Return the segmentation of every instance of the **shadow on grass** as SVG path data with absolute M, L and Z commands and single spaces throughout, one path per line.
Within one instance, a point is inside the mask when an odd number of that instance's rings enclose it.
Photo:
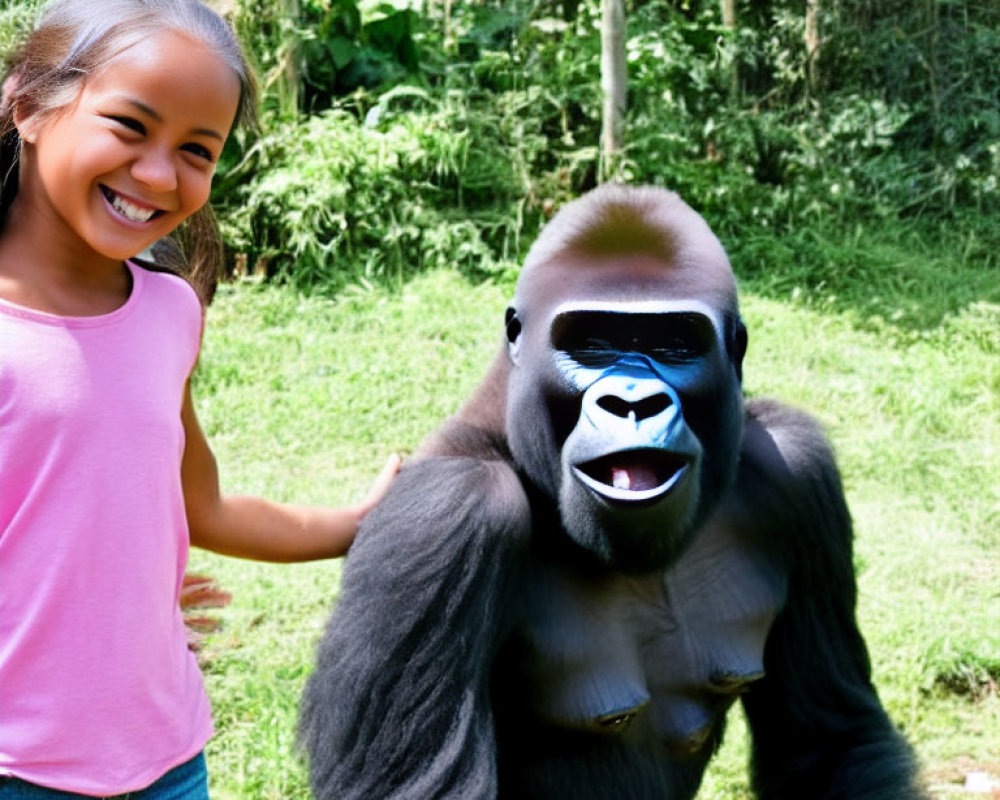
M 942 222 L 924 225 L 916 221 L 858 225 L 852 229 L 823 224 L 778 236 L 766 231 L 749 232 L 741 238 L 726 243 L 743 290 L 780 300 L 791 299 L 828 310 L 855 313 L 859 327 L 897 331 L 903 338 L 931 333 L 948 323 L 958 334 L 974 339 L 986 352 L 1000 352 L 1000 218 L 988 218 L 952 229 Z

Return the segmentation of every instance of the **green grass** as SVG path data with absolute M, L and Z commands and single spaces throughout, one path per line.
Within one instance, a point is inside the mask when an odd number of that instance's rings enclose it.
M 961 236 L 928 243 L 863 231 L 846 237 L 810 235 L 759 249 L 773 260 L 771 269 L 751 268 L 743 286 L 743 310 L 752 334 L 745 375 L 748 393 L 776 396 L 811 411 L 825 424 L 837 450 L 855 520 L 861 621 L 872 655 L 877 685 L 891 715 L 914 744 L 938 799 L 955 797 L 964 772 L 983 768 L 1000 778 L 1000 495 L 1000 276 L 996 263 L 975 256 Z M 225 286 L 212 308 L 196 388 L 198 410 L 220 463 L 225 489 L 283 500 L 338 504 L 360 497 L 390 451 L 409 451 L 465 398 L 500 340 L 502 315 L 511 287 L 468 283 L 452 273 L 438 272 L 415 279 L 396 292 L 357 289 L 334 300 L 303 297 L 281 287 Z M 202 653 L 218 730 L 208 752 L 215 798 L 306 800 L 304 770 L 293 749 L 297 696 L 312 663 L 313 649 L 337 592 L 340 562 L 287 566 L 240 562 L 195 552 L 191 567 L 213 573 L 235 596 L 220 632 L 210 637 Z M 743 722 L 733 713 L 728 740 L 706 779 L 699 800 L 736 800 L 747 797 Z M 822 261 L 825 280 L 817 282 L 809 269 Z

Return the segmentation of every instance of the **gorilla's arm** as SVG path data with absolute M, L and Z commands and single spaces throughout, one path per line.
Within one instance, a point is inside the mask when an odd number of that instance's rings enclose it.
M 504 612 L 530 528 L 527 503 L 516 475 L 505 461 L 466 457 L 430 457 L 404 467 L 382 502 L 368 515 L 348 556 L 340 596 L 319 649 L 317 668 L 309 680 L 303 699 L 300 738 L 310 758 L 310 775 L 316 800 L 425 800 L 432 797 L 471 800 L 496 796 L 495 746 L 489 696 L 489 669 L 505 623 Z
M 764 523 L 780 543 L 788 584 L 787 602 L 774 625 L 765 650 L 765 678 L 745 695 L 744 702 L 753 737 L 754 786 L 762 800 L 835 800 L 913 800 L 926 796 L 915 786 L 913 756 L 883 710 L 872 684 L 869 657 L 855 618 L 856 584 L 853 569 L 852 527 L 834 457 L 823 434 L 811 419 L 774 402 L 750 402 L 746 443 L 737 492 L 745 513 Z

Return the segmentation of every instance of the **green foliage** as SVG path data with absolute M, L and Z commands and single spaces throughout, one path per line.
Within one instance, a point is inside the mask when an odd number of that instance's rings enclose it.
M 981 348 L 984 353 L 1000 352 L 1000 281 L 996 280 L 1000 265 L 996 251 L 977 236 L 975 227 L 952 231 L 926 230 L 918 221 L 860 224 L 845 232 L 840 224 L 817 220 L 812 225 L 782 234 L 779 239 L 766 230 L 747 231 L 743 236 L 723 236 L 738 276 L 751 282 L 756 291 L 778 297 L 794 297 L 803 303 L 853 314 L 857 325 L 882 334 L 899 344 L 935 336 L 937 341 L 959 338 Z
M 238 0 L 232 18 L 237 31 L 253 56 L 262 78 L 264 118 L 295 119 L 301 113 L 318 113 L 334 105 L 337 99 L 357 91 L 384 90 L 409 77 L 418 75 L 420 68 L 420 52 L 416 36 L 419 25 L 418 15 L 410 8 L 398 8 L 387 2 L 362 6 L 357 0 Z
M 906 109 L 907 117 L 894 136 L 894 150 L 908 162 L 909 178 L 898 199 L 905 210 L 968 207 L 996 207 L 1000 151 L 1000 8 L 997 4 L 947 0 L 930 3 L 896 3 L 853 0 L 840 6 L 841 17 L 831 21 L 842 28 L 840 35 L 832 38 L 824 56 L 824 73 L 829 76 L 829 92 L 858 91 L 858 87 L 873 87 L 887 103 Z
M 330 2 L 310 1 L 303 6 L 301 55 L 305 93 L 303 107 L 314 112 L 331 107 L 337 97 L 349 94 L 358 88 L 369 90 L 393 85 L 408 76 L 418 74 L 420 67 L 420 55 L 415 35 L 419 22 L 416 12 L 408 8 L 398 9 L 387 3 L 381 4 L 363 20 L 361 10 L 355 0 L 337 0 Z
M 40 4 L 40 0 L 23 0 L 0 8 L 0 64 L 4 64 L 9 56 L 30 29 Z
M 431 7 L 416 17 L 406 5 L 390 7 L 301 0 L 294 18 L 281 18 L 275 2 L 240 0 L 269 6 L 285 23 L 277 39 L 256 13 L 256 42 L 271 41 L 265 60 L 296 43 L 303 108 L 327 108 L 321 123 L 290 115 L 276 122 L 257 147 L 219 186 L 232 248 L 265 259 L 301 284 L 319 280 L 334 289 L 355 278 L 393 279 L 445 262 L 487 273 L 521 256 L 543 217 L 596 182 L 600 120 L 599 7 L 596 0 L 532 5 L 523 0 Z M 629 101 L 623 176 L 630 181 L 663 184 L 678 191 L 725 234 L 763 229 L 788 233 L 819 224 L 849 232 L 856 225 L 910 217 L 925 229 L 942 230 L 970 212 L 985 220 L 976 227 L 988 253 L 1000 243 L 1000 111 L 1000 36 L 997 10 L 961 0 L 914 4 L 893 0 L 823 3 L 822 44 L 811 83 L 800 2 L 741 3 L 737 29 L 723 28 L 717 0 L 649 0 L 629 10 Z M 394 158 L 385 157 L 385 147 L 400 149 Z M 276 165 L 280 179 L 264 174 Z M 766 258 L 748 267 L 766 269 Z
M 967 8 L 965 30 L 947 25 L 919 51 L 914 49 L 914 13 L 888 4 L 838 3 L 840 17 L 824 19 L 827 33 L 819 66 L 820 88 L 807 87 L 802 7 L 775 3 L 767 10 L 744 13 L 742 29 L 724 32 L 715 21 L 714 4 L 700 6 L 700 13 L 682 12 L 666 2 L 652 2 L 636 10 L 631 25 L 642 32 L 630 38 L 631 101 L 628 155 L 631 179 L 669 184 L 724 225 L 764 224 L 782 230 L 832 217 L 846 222 L 904 216 L 943 221 L 967 209 L 997 217 L 1000 143 L 997 103 L 1000 81 L 996 11 Z M 931 58 L 953 64 L 952 82 L 946 87 L 926 81 L 900 80 L 901 69 L 911 76 L 927 69 Z M 941 3 L 942 16 L 957 3 Z M 739 87 L 733 88 L 734 69 L 739 76 Z
M 520 184 L 499 131 L 484 127 L 492 121 L 486 117 L 468 117 L 461 95 L 438 99 L 421 90 L 401 88 L 382 96 L 363 121 L 341 107 L 310 117 L 306 122 L 277 125 L 251 149 L 241 169 L 253 177 L 245 182 L 236 181 L 226 196 L 225 230 L 233 247 L 267 261 L 269 271 L 303 286 L 319 286 L 333 291 L 353 282 L 383 281 L 395 285 L 414 273 L 446 265 L 480 278 L 504 270 L 506 254 L 517 251 L 520 226 L 515 215 L 505 213 L 521 194 Z M 397 105 L 410 109 L 399 114 Z
M 596 182 L 601 109 L 598 0 L 437 4 L 418 7 L 408 0 L 234 0 L 224 4 L 262 74 L 263 131 L 240 134 L 226 149 L 215 194 L 232 254 L 303 285 L 315 283 L 329 291 L 358 280 L 394 280 L 448 262 L 465 272 L 493 273 L 520 259 L 543 218 Z M 628 9 L 629 96 L 622 175 L 626 180 L 666 185 L 677 190 L 721 231 L 743 238 L 759 228 L 791 234 L 816 224 L 843 231 L 892 219 L 914 219 L 923 230 L 944 231 L 974 215 L 984 253 L 1000 248 L 1000 5 L 973 0 L 840 0 L 820 3 L 820 48 L 813 62 L 806 50 L 804 6 L 796 0 L 738 3 L 737 26 L 723 27 L 718 0 L 645 0 Z M 0 49 L 8 48 L 30 17 L 37 0 L 19 0 L 1 10 Z M 766 258 L 749 267 L 766 269 Z

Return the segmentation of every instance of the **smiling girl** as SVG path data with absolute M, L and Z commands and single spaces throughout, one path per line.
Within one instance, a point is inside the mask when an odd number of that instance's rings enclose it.
M 55 0 L 9 66 L 0 103 L 0 639 L 0 799 L 122 795 L 143 800 L 194 800 L 208 797 L 202 749 L 212 730 L 209 706 L 195 661 L 188 649 L 178 601 L 190 543 L 222 553 L 271 561 L 295 561 L 338 556 L 347 551 L 362 515 L 377 501 L 399 464 L 391 458 L 365 501 L 345 508 L 302 507 L 221 494 L 215 460 L 196 419 L 188 384 L 199 353 L 203 312 L 193 286 L 174 275 L 147 269 L 132 259 L 189 220 L 204 232 L 212 178 L 227 135 L 253 109 L 253 81 L 230 27 L 197 0 Z

